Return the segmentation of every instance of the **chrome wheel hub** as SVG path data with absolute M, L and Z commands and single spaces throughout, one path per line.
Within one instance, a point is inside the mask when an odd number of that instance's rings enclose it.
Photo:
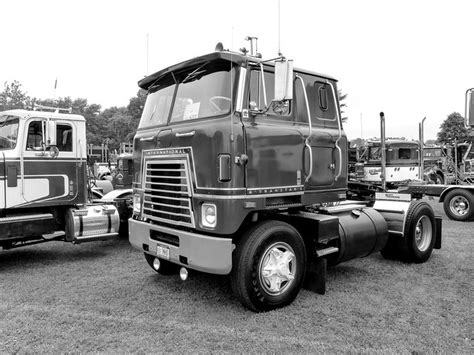
M 460 216 L 464 216 L 469 210 L 469 202 L 465 197 L 461 196 L 457 196 L 451 200 L 449 206 L 450 206 L 450 210 L 456 215 Z
M 419 218 L 419 219 L 416 225 L 415 232 L 415 242 L 417 247 L 421 252 L 426 251 L 429 247 L 431 243 L 432 237 L 432 225 L 430 220 L 428 216 L 424 215 Z
M 295 255 L 292 248 L 287 243 L 275 243 L 266 250 L 259 264 L 259 276 L 261 284 L 267 293 L 274 295 L 278 295 L 284 293 L 293 282 L 296 270 L 296 264 Z

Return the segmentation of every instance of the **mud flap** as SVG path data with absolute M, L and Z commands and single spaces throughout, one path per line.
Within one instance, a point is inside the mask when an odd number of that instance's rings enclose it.
M 324 295 L 326 291 L 326 285 L 327 263 L 327 259 L 320 257 L 308 262 L 306 276 L 303 284 L 303 288 L 315 292 L 319 294 Z
M 441 249 L 442 241 L 442 217 L 440 216 L 435 216 L 435 223 L 436 231 L 435 240 L 434 249 Z

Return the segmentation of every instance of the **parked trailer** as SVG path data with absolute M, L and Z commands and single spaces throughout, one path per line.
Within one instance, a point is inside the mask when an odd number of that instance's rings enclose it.
M 443 204 L 444 211 L 449 218 L 458 221 L 469 221 L 474 219 L 474 185 L 427 185 L 413 184 L 405 187 L 401 187 L 397 190 L 402 193 L 408 193 L 412 195 L 416 198 L 420 198 L 424 195 L 431 196 L 435 196 L 439 197 L 439 202 Z
M 265 311 L 285 306 L 293 301 L 302 286 L 320 293 L 325 293 L 326 264 L 332 265 L 380 251 L 384 257 L 420 263 L 428 260 L 434 248 L 441 248 L 441 220 L 426 202 L 413 200 L 410 195 L 384 193 L 376 195 L 376 201 L 353 202 L 346 199 L 348 170 L 347 139 L 342 126 L 337 93 L 337 81 L 329 76 L 294 68 L 292 62 L 281 57 L 270 61 L 263 61 L 256 56 L 226 51 L 219 45 L 215 52 L 174 65 L 142 79 L 138 85 L 149 93 L 134 141 L 133 217 L 129 220 L 129 238 L 132 246 L 144 253 L 146 261 L 154 270 L 163 275 L 178 273 L 183 281 L 188 277 L 188 269 L 217 274 L 229 275 L 233 292 L 243 305 L 254 311 Z

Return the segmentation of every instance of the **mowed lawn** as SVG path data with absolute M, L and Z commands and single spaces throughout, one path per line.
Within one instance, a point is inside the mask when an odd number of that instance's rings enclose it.
M 184 353 L 207 352 L 270 353 L 347 352 L 415 352 L 468 353 L 473 351 L 474 222 L 462 223 L 447 219 L 440 204 L 431 201 L 436 213 L 443 216 L 443 248 L 435 251 L 427 263 L 418 265 L 384 260 L 379 254 L 341 264 L 328 270 L 327 293 L 323 296 L 303 289 L 293 304 L 280 310 L 259 314 L 248 311 L 233 297 L 227 277 L 191 273 L 189 280 L 183 283 L 175 276 L 163 277 L 151 270 L 141 253 L 131 248 L 126 239 L 77 245 L 56 242 L 0 252 L 0 353 L 33 352 L 47 353 L 68 352 L 171 352 Z

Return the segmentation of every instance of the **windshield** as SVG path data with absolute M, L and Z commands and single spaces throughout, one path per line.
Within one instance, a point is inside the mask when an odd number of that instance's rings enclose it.
M 441 149 L 429 149 L 425 148 L 424 151 L 424 157 L 441 157 L 442 155 Z
M 19 118 L 15 116 L 4 115 L 0 117 L 0 150 L 11 149 L 15 148 L 17 140 L 19 123 Z
M 229 113 L 231 108 L 233 83 L 235 79 L 235 65 L 226 61 L 217 61 L 210 63 L 205 63 L 178 73 L 168 74 L 158 79 L 150 88 L 140 122 L 139 128 L 166 124 L 171 113 L 170 122 L 177 122 L 216 116 Z

